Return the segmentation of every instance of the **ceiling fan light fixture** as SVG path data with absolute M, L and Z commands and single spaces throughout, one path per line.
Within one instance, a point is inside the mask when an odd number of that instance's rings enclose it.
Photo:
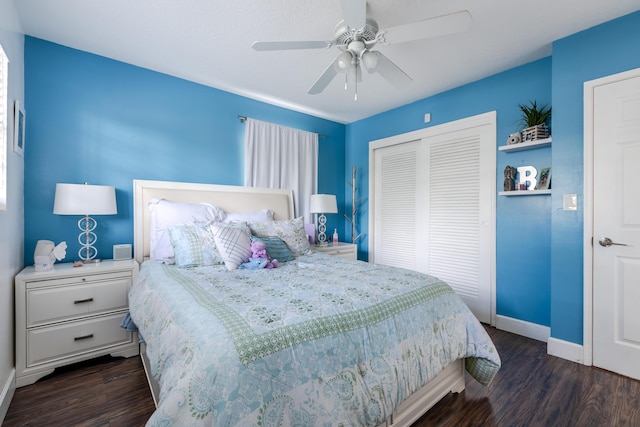
M 366 50 L 368 51 L 363 52 L 361 61 L 365 69 L 370 73 L 374 72 L 377 69 L 379 56 L 378 56 L 377 52 L 370 51 Z
M 347 73 L 351 66 L 353 61 L 353 57 L 352 53 L 348 50 L 347 50 L 338 56 L 336 63 L 337 67 L 337 71 L 344 73 Z

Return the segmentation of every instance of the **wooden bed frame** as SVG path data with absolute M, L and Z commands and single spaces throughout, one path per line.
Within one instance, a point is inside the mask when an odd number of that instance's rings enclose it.
M 141 263 L 149 258 L 150 251 L 149 240 L 150 220 L 148 204 L 151 199 L 162 198 L 173 201 L 194 203 L 203 202 L 217 206 L 228 212 L 238 212 L 255 211 L 268 208 L 274 211 L 275 220 L 294 219 L 293 195 L 291 190 L 270 189 L 234 186 L 160 181 L 134 180 L 134 252 L 136 261 Z M 450 392 L 458 393 L 465 389 L 464 360 L 458 360 L 447 367 L 434 379 L 412 395 L 399 406 L 388 421 L 378 426 L 410 426 L 442 398 Z M 141 344 L 140 353 L 155 405 L 159 397 L 159 387 L 157 382 L 152 378 L 144 344 Z

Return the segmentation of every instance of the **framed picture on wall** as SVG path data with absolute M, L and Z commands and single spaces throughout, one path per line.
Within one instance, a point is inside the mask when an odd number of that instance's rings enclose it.
M 18 153 L 19 155 L 23 155 L 24 151 L 25 135 L 25 123 L 26 117 L 24 108 L 21 105 L 19 100 L 15 100 L 14 105 L 14 129 L 13 148 L 14 152 Z
M 551 167 L 545 167 L 540 170 L 540 172 L 538 178 L 538 182 L 537 189 L 542 190 L 552 189 L 551 188 Z

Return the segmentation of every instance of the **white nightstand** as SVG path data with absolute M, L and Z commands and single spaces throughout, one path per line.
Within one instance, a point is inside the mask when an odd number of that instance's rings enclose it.
M 99 356 L 107 355 L 130 357 L 139 354 L 137 334 L 126 331 L 119 326 L 128 309 L 128 293 L 133 280 L 139 271 L 136 260 L 105 260 L 98 264 L 73 267 L 72 263 L 55 264 L 53 270 L 38 273 L 33 266 L 24 268 L 15 278 L 16 387 L 32 384 L 58 367 Z
M 357 245 L 355 244 L 339 242 L 337 246 L 332 245 L 330 242 L 328 246 L 322 246 L 314 245 L 313 248 L 317 251 L 344 258 L 353 260 L 357 260 Z

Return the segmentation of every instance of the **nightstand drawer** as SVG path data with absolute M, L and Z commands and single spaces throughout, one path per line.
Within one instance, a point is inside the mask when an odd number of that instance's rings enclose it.
M 72 319 L 94 314 L 126 309 L 128 305 L 127 293 L 131 283 L 131 277 L 125 277 L 108 280 L 88 282 L 82 285 L 43 287 L 27 291 L 27 327 L 31 327 L 36 325 Z
M 352 260 L 355 259 L 355 254 L 353 249 L 349 248 L 350 249 L 338 249 L 331 251 L 326 252 L 331 255 Z
M 315 246 L 314 249 L 320 252 L 330 255 L 352 260 L 357 260 L 357 245 L 353 244 L 345 243 L 341 242 L 337 245 L 321 246 Z
M 133 335 L 119 326 L 124 316 L 124 312 L 116 314 L 43 328 L 28 330 L 27 335 L 27 367 L 69 357 L 74 355 L 129 343 L 133 341 Z

